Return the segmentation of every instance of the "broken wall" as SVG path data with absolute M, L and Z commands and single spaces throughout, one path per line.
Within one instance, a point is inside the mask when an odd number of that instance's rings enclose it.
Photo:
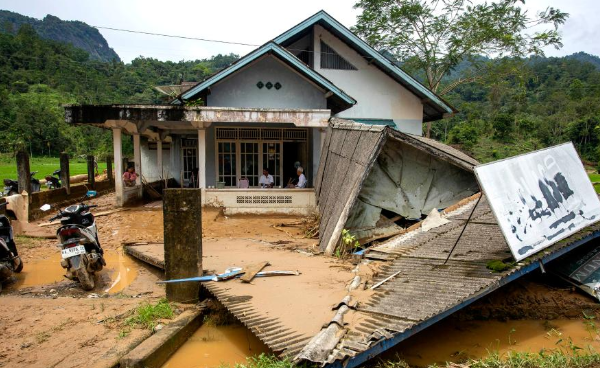
M 390 136 L 384 145 L 363 185 L 346 223 L 345 227 L 353 231 L 360 239 L 368 235 L 369 231 L 363 231 L 379 228 L 378 234 L 383 236 L 381 228 L 388 228 L 388 232 L 393 232 L 394 226 L 382 216 L 382 210 L 390 211 L 408 220 L 418 220 L 435 208 L 440 209 L 447 207 L 479 191 L 475 176 L 472 172 L 454 165 L 449 162 Z

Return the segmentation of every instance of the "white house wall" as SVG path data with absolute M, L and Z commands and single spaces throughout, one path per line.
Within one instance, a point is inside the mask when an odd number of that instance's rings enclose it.
M 273 56 L 265 56 L 254 63 L 217 84 L 211 87 L 211 92 L 206 101 L 207 106 L 257 108 L 326 109 L 326 103 L 325 92 L 320 89 Z M 264 87 L 260 89 L 256 86 L 259 81 L 266 85 L 270 81 L 273 85 L 278 81 L 282 87 L 278 90 L 274 87 L 270 89 Z
M 374 65 L 369 65 L 365 59 L 339 39 L 319 25 L 314 25 L 314 69 L 358 101 L 356 105 L 336 115 L 338 117 L 350 119 L 354 118 L 391 119 L 395 122 L 400 131 L 413 134 L 422 135 L 423 106 L 419 98 L 383 72 Z M 322 40 L 350 63 L 359 70 L 344 70 L 320 69 L 320 40 Z
M 148 147 L 148 141 L 146 138 L 142 138 L 141 147 L 141 153 L 142 173 L 145 179 L 149 182 L 153 182 L 162 179 L 162 176 L 160 170 L 157 165 L 157 160 L 158 150 L 150 150 Z M 163 168 L 166 172 L 170 172 L 171 150 L 163 149 Z M 174 177 L 171 173 L 171 177 Z

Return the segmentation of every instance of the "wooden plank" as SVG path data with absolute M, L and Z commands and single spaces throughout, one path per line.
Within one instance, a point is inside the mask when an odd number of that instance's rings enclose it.
M 248 267 L 244 267 L 243 272 L 244 270 L 244 274 L 240 279 L 241 281 L 247 283 L 251 282 L 258 272 L 259 272 L 264 268 L 269 265 L 269 261 L 267 261 L 256 264 L 250 265 Z

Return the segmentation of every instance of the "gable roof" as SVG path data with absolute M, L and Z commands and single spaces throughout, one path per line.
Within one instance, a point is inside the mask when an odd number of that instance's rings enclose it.
M 190 89 L 179 96 L 186 101 L 227 77 L 244 68 L 256 60 L 265 55 L 273 55 L 304 76 L 312 82 L 327 92 L 331 92 L 328 98 L 332 104 L 333 113 L 345 110 L 355 104 L 356 100 L 350 96 L 323 76 L 305 64 L 294 55 L 273 41 L 270 41 L 225 68 L 214 74 Z M 330 105 L 328 100 L 328 106 Z
M 282 34 L 273 40 L 285 47 L 303 36 L 306 32 L 310 31 L 313 25 L 319 24 L 345 42 L 362 56 L 366 58 L 384 72 L 402 85 L 416 95 L 420 97 L 424 106 L 424 121 L 426 122 L 443 118 L 444 114 L 451 114 L 457 112 L 452 106 L 422 84 L 409 75 L 396 65 L 374 49 L 327 13 L 322 10 Z

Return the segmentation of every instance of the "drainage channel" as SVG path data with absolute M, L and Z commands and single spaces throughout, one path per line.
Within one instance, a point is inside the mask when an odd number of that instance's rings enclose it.
M 233 366 L 239 363 L 245 363 L 247 358 L 252 356 L 256 356 L 262 353 L 270 353 L 269 349 L 245 327 L 241 325 L 213 326 L 209 324 L 203 324 L 162 366 L 162 368 L 199 368 L 197 367 L 209 368 L 225 366 Z

